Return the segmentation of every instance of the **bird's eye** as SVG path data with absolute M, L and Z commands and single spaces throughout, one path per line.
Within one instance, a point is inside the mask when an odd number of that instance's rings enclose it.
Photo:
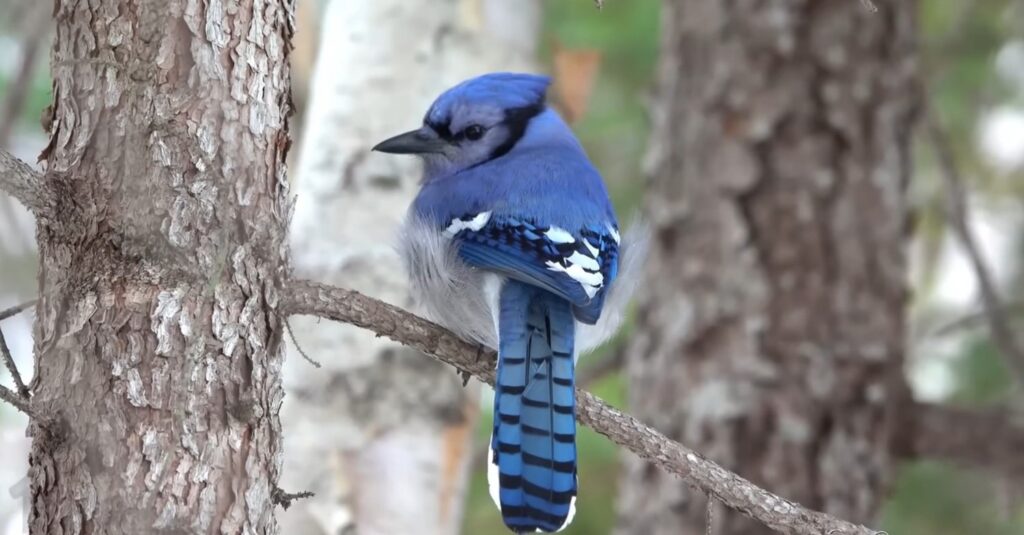
M 484 134 L 484 128 L 478 125 L 471 125 L 464 130 L 465 137 L 473 142 L 482 138 Z

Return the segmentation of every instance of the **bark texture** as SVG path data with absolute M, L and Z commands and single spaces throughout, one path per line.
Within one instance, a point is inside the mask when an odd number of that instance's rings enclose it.
M 418 188 L 420 172 L 416 158 L 372 153 L 370 149 L 383 139 L 418 126 L 431 101 L 446 87 L 486 71 L 528 69 L 538 39 L 540 3 L 536 0 L 332 0 L 326 7 L 295 181 L 298 198 L 292 240 L 297 275 L 354 289 L 410 309 L 405 275 L 394 249 L 396 230 Z M 281 517 L 286 532 L 312 534 L 455 534 L 461 526 L 463 497 L 478 402 L 476 388 L 465 389 L 454 371 L 387 340 L 376 338 L 350 326 L 297 317 L 293 323 L 301 348 L 325 367 L 315 369 L 293 352 L 287 366 L 285 488 L 315 491 L 316 497 L 298 503 Z
M 809 507 L 860 523 L 872 524 L 893 470 L 897 409 L 909 396 L 902 374 L 908 226 L 905 186 L 909 177 L 910 137 L 915 107 L 914 2 L 876 1 L 877 13 L 849 0 L 752 1 L 664 0 L 662 55 L 651 160 L 654 174 L 648 205 L 655 234 L 648 283 L 638 311 L 638 331 L 629 354 L 630 405 L 638 418 L 758 484 Z M 635 457 L 626 456 L 619 507 L 618 534 L 697 534 L 705 532 L 705 497 Z M 711 532 L 738 535 L 769 532 L 765 527 L 719 507 Z
M 288 56 L 292 11 L 291 1 L 152 0 L 62 0 L 55 3 L 56 37 L 52 60 L 54 83 L 50 143 L 43 154 L 53 210 L 39 218 L 40 294 L 35 331 L 36 371 L 33 407 L 44 417 L 31 423 L 31 533 L 91 533 L 277 533 L 273 497 L 280 468 L 281 326 L 277 310 L 279 290 L 288 273 L 285 232 L 289 209 L 284 163 L 289 144 L 287 118 L 290 112 Z

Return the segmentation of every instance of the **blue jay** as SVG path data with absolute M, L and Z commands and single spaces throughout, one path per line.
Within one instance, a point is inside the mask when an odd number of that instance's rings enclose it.
M 606 340 L 617 328 L 633 288 L 645 241 L 640 237 L 623 239 L 601 177 L 566 123 L 544 101 L 550 78 L 531 74 L 493 73 L 470 79 L 444 92 L 427 111 L 421 128 L 384 140 L 373 149 L 385 153 L 418 155 L 424 162 L 424 180 L 402 228 L 399 246 L 417 297 L 429 317 L 466 338 L 499 350 L 488 473 L 492 495 L 506 525 L 516 533 L 561 531 L 572 519 L 577 491 L 577 457 L 575 441 L 574 368 L 577 354 Z

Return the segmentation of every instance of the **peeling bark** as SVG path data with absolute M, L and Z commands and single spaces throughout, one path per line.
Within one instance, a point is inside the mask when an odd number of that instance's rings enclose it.
M 55 2 L 56 36 L 53 57 L 54 97 L 49 145 L 44 152 L 46 187 L 58 193 L 51 216 L 39 219 L 40 294 L 35 331 L 36 371 L 33 406 L 47 417 L 31 424 L 31 533 L 277 533 L 271 497 L 280 471 L 281 324 L 277 313 L 279 290 L 288 273 L 285 231 L 289 215 L 285 171 L 290 107 L 288 57 L 293 7 L 289 1 L 108 0 L 62 1 Z
M 433 99 L 446 88 L 483 71 L 529 69 L 538 37 L 540 4 L 537 0 L 335 0 L 327 3 L 295 182 L 298 195 L 292 245 L 298 275 L 358 290 L 406 308 L 411 306 L 405 274 L 393 247 L 397 228 L 418 188 L 420 169 L 414 157 L 398 158 L 369 151 L 379 140 L 416 127 Z M 325 367 L 316 370 L 297 357 L 287 363 L 286 450 L 284 487 L 315 491 L 315 498 L 298 502 L 281 516 L 285 531 L 297 533 L 424 534 L 455 534 L 460 530 L 470 445 L 478 411 L 477 388 L 464 389 L 460 378 L 451 370 L 393 342 L 372 337 L 350 326 L 322 323 L 312 318 L 297 318 L 292 322 L 302 348 Z
M 648 202 L 656 240 L 647 290 L 638 311 L 638 332 L 629 352 L 630 405 L 640 419 L 751 480 L 801 504 L 856 522 L 871 523 L 891 478 L 897 410 L 909 397 L 902 374 L 908 221 L 905 187 L 909 177 L 910 135 L 915 105 L 914 2 L 878 2 L 878 13 L 848 0 L 743 2 L 665 0 L 660 84 L 651 157 L 655 175 Z M 705 497 L 632 456 L 626 456 L 617 533 L 653 535 L 705 533 Z M 738 535 L 768 532 L 765 528 L 729 511 L 715 514 L 714 532 Z

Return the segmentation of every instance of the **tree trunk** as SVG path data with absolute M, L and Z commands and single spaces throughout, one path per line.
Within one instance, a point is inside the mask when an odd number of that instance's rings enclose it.
M 288 55 L 292 26 L 292 2 L 253 0 L 235 2 L 183 0 L 61 0 L 55 4 L 56 40 L 52 58 L 54 85 L 50 144 L 44 152 L 47 185 L 59 192 L 57 218 L 38 221 L 40 276 L 35 340 L 36 370 L 34 406 L 45 418 L 31 423 L 31 533 L 277 533 L 273 497 L 280 468 L 281 323 L 277 313 L 278 292 L 288 272 L 285 235 L 289 211 L 285 172 L 290 107 Z
M 891 452 L 896 406 L 909 396 L 902 372 L 905 321 L 908 218 L 906 195 L 915 100 L 914 2 L 876 1 L 877 13 L 851 0 L 739 2 L 665 0 L 660 85 L 651 156 L 655 171 L 648 202 L 655 245 L 629 362 L 630 405 L 640 419 L 765 487 L 805 505 L 857 522 L 872 523 L 894 470 Z M 617 534 L 704 534 L 705 499 L 670 476 L 626 455 Z M 720 507 L 715 510 L 712 533 L 736 535 L 767 533 L 768 529 Z
M 372 146 L 389 136 L 417 127 L 432 100 L 447 87 L 484 71 L 530 68 L 539 32 L 540 4 L 537 0 L 333 0 L 327 4 L 295 183 L 299 195 L 291 243 L 299 276 L 358 290 L 406 308 L 411 306 L 404 273 L 393 247 L 397 228 L 418 188 L 419 162 L 370 152 Z M 431 534 L 458 533 L 478 400 L 477 388 L 464 389 L 454 370 L 348 325 L 322 323 L 310 317 L 293 320 L 301 349 L 325 366 L 318 370 L 294 355 L 287 364 L 285 488 L 315 491 L 316 497 L 296 503 L 281 519 L 289 533 Z

